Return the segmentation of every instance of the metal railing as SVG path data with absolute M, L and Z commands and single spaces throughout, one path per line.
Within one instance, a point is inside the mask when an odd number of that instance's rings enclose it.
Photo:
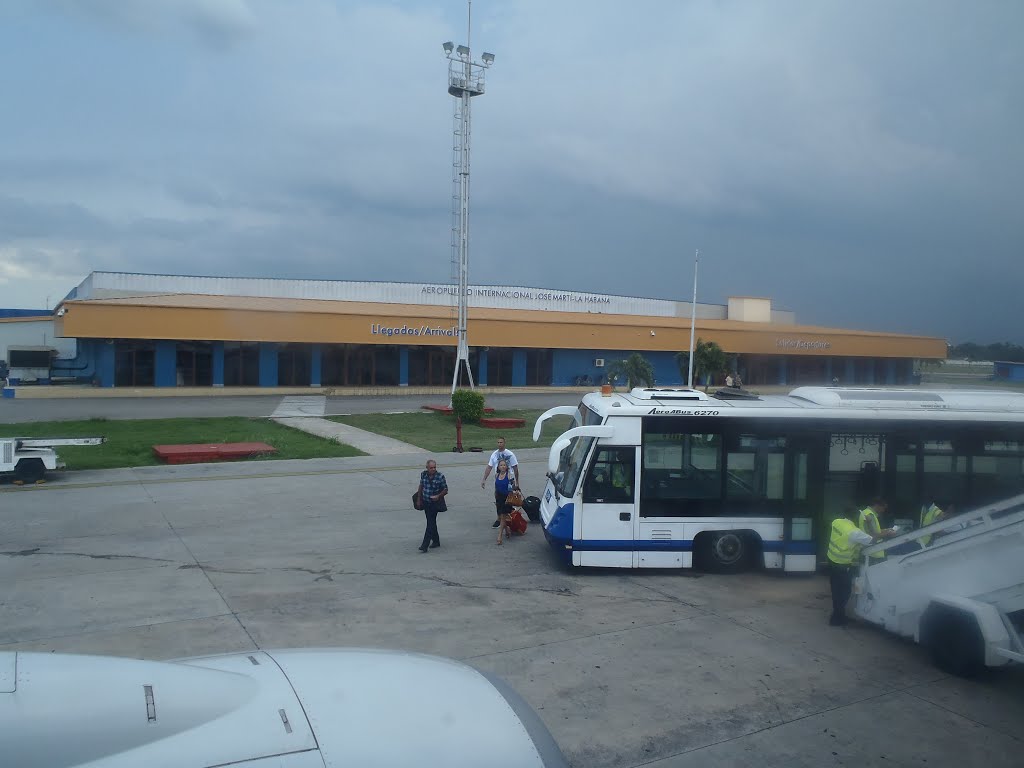
M 1024 494 L 1020 494 L 931 524 L 866 547 L 860 553 L 864 565 L 877 564 L 885 561 L 871 558 L 872 554 L 889 552 L 894 548 L 910 543 L 917 543 L 920 548 L 915 551 L 891 553 L 909 557 L 925 552 L 935 551 L 945 545 L 954 543 L 965 538 L 956 534 L 969 530 L 978 533 L 1017 523 L 1020 519 L 1024 519 Z M 931 540 L 928 545 L 921 544 L 919 540 L 930 536 L 941 538 Z M 1012 516 L 1011 520 L 1005 519 Z

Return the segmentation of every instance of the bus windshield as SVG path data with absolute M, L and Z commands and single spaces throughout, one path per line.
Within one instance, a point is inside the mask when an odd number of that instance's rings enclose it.
M 584 462 L 596 438 L 590 437 L 576 437 L 561 453 L 557 472 L 553 478 L 554 485 L 559 494 L 565 497 L 572 497 L 582 472 Z M 601 416 L 582 403 L 578 411 L 578 415 L 572 426 L 587 426 L 600 425 L 603 420 Z

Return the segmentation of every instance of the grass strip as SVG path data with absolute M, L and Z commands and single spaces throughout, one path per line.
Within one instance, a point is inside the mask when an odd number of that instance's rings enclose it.
M 283 426 L 267 419 L 239 417 L 187 418 L 144 420 L 117 420 L 97 419 L 0 425 L 0 437 L 78 437 L 103 436 L 108 439 L 104 445 L 85 447 L 61 447 L 56 450 L 69 469 L 105 469 L 159 465 L 163 464 L 152 452 L 153 445 L 240 442 L 264 442 L 276 448 L 277 454 L 245 460 L 296 459 L 361 456 L 363 452 L 351 446 L 330 441 Z

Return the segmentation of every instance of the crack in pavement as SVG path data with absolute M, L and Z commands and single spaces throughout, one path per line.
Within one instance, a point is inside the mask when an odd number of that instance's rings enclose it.
M 307 573 L 318 577 L 314 579 L 314 583 L 324 581 L 329 582 L 333 582 L 333 575 L 331 569 L 314 570 L 309 568 L 295 567 L 288 567 L 280 569 L 286 571 L 294 571 Z
M 921 684 L 916 684 L 902 690 L 902 692 L 918 700 L 927 705 L 930 705 L 984 728 L 988 728 L 993 730 L 1016 741 L 1024 741 L 1018 736 L 1005 730 L 1001 727 L 987 724 L 973 718 L 968 715 L 950 708 L 938 702 L 923 697 L 911 690 L 935 682 L 939 682 L 939 680 L 926 682 Z
M 769 632 L 763 631 L 742 621 L 738 618 L 721 613 L 710 607 L 693 604 L 674 596 L 670 593 L 653 586 L 638 581 L 634 579 L 627 579 L 628 582 L 666 597 L 673 601 L 691 607 L 700 612 L 703 616 L 710 617 L 726 622 L 771 641 L 778 642 L 779 638 Z M 813 651 L 809 657 L 812 661 L 837 664 L 853 674 L 857 680 L 871 685 L 886 686 L 885 677 L 876 677 L 872 672 L 864 673 L 857 665 L 850 665 L 842 655 L 831 653 L 826 649 Z M 815 598 L 830 597 L 826 594 L 817 594 Z M 859 626 L 854 623 L 853 627 Z M 864 628 L 869 628 L 866 624 Z
M 704 606 L 692 603 L 661 589 L 630 580 L 634 585 L 659 595 L 658 599 L 650 597 L 594 594 L 583 595 L 568 587 L 526 587 L 519 585 L 486 585 L 470 584 L 435 575 L 411 572 L 383 571 L 351 571 L 326 568 L 320 569 L 297 566 L 284 566 L 273 568 L 251 569 L 232 569 L 194 563 L 182 565 L 178 569 L 202 569 L 209 572 L 236 575 L 254 575 L 275 571 L 306 573 L 315 577 L 314 582 L 335 582 L 334 577 L 348 576 L 414 578 L 433 582 L 443 586 L 467 589 L 536 592 L 571 597 L 601 599 L 620 599 L 648 603 L 670 603 L 685 606 L 701 613 L 735 623 L 745 629 L 752 629 L 722 616 Z
M 705 616 L 710 616 L 729 623 L 767 639 L 772 640 L 776 639 L 771 635 L 742 622 L 737 619 L 721 613 L 711 608 L 690 603 L 667 592 L 647 584 L 639 582 L 634 579 L 627 579 L 628 582 L 661 595 L 667 598 L 702 612 Z
M 694 609 L 710 612 L 703 606 L 689 602 L 669 592 L 631 578 L 627 578 L 626 581 L 636 586 L 650 591 L 660 595 L 669 601 L 678 603 Z
M 265 573 L 268 569 L 244 570 L 223 569 L 210 566 L 205 566 L 197 562 L 181 565 L 177 568 L 180 570 L 198 569 L 204 572 L 209 572 L 230 574 L 243 575 L 256 575 L 261 573 Z
M 42 548 L 36 548 L 14 551 L 0 551 L 0 555 L 12 557 L 25 557 L 38 555 L 47 556 L 65 556 L 84 557 L 92 559 L 105 560 L 115 560 L 120 559 L 139 560 L 170 563 L 175 561 L 169 559 L 130 555 L 102 554 L 95 554 L 76 552 L 48 552 L 42 551 Z
M 690 747 L 668 754 L 664 754 L 653 757 L 649 760 L 632 764 L 634 768 L 660 763 L 685 755 L 711 749 L 718 746 L 754 736 L 758 734 L 776 730 L 792 724 L 833 713 L 897 694 L 903 693 L 915 698 L 920 698 L 910 690 L 920 685 L 915 683 L 907 686 L 903 686 L 860 697 L 844 703 L 826 707 L 819 710 L 784 719 L 781 723 L 775 724 L 730 736 L 703 745 Z M 979 722 L 980 726 L 1017 739 L 1013 734 L 1004 733 L 999 728 Z M 949 710 L 953 715 L 972 722 L 977 722 L 962 714 Z M 926 699 L 921 700 L 926 703 L 934 705 L 941 709 L 945 708 Z
M 770 687 L 763 679 L 759 679 L 758 682 L 765 687 L 765 694 L 768 700 L 774 707 L 779 719 L 780 724 L 786 722 L 786 717 L 783 713 L 774 691 Z
M 442 577 L 423 574 L 404 574 L 432 581 L 451 587 L 456 587 L 466 589 L 495 590 L 525 592 L 538 592 L 563 596 L 580 597 L 573 590 L 567 587 L 560 588 L 526 587 L 511 585 L 479 585 L 460 583 Z
M 447 587 L 454 587 L 466 589 L 497 590 L 547 593 L 559 596 L 581 597 L 569 587 L 550 588 L 495 585 L 480 585 L 461 583 L 444 577 L 410 572 L 385 572 L 351 571 L 328 569 L 316 569 L 294 566 L 287 566 L 276 568 L 252 569 L 228 569 L 196 563 L 179 565 L 179 570 L 200 569 L 206 572 L 239 575 L 255 575 L 272 571 L 284 571 L 305 573 L 315 576 L 314 582 L 334 582 L 334 576 L 398 577 L 420 579 L 435 582 Z

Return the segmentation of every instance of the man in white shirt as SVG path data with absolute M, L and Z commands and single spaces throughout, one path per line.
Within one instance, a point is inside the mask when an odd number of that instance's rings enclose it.
M 506 442 L 504 437 L 499 437 L 497 441 L 497 449 L 491 455 L 486 466 L 480 488 L 484 488 L 488 478 L 493 470 L 497 468 L 498 462 L 504 460 L 507 464 L 509 468 L 509 473 L 515 487 L 521 488 L 521 479 L 519 467 L 517 459 L 512 451 L 505 449 Z M 493 528 L 497 528 L 500 524 L 500 517 L 498 517 L 492 525 Z

